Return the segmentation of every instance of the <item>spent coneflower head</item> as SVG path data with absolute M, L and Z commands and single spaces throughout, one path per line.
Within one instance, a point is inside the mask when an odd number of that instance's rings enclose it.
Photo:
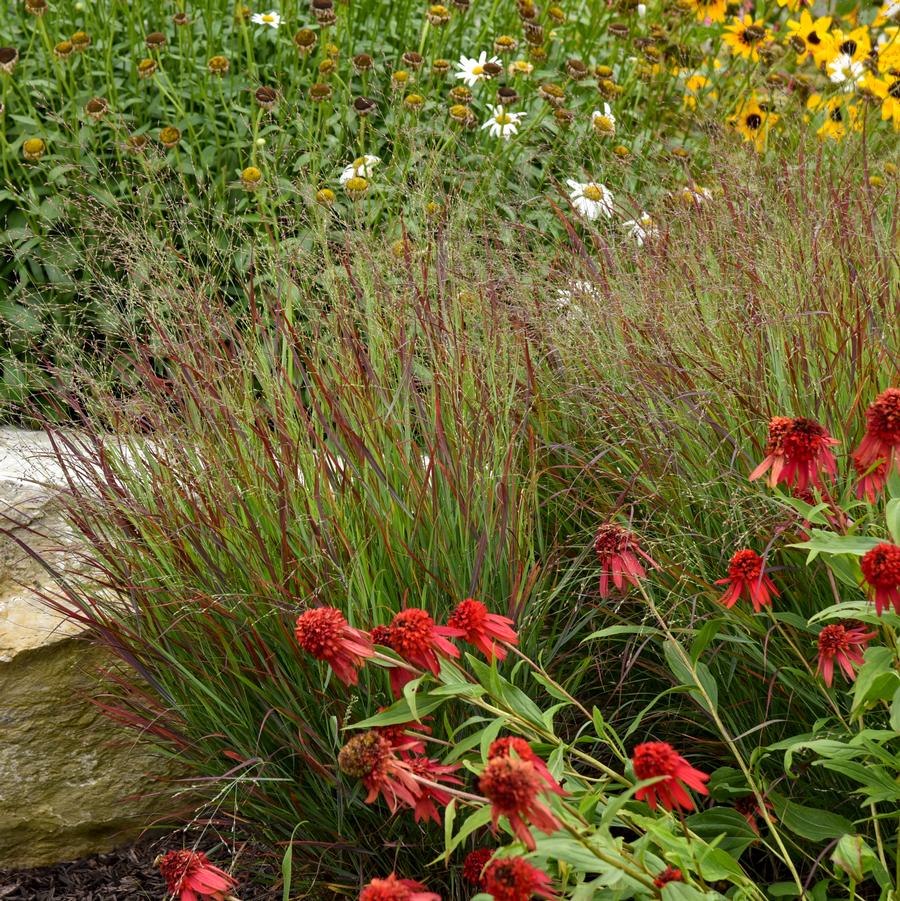
M 448 620 L 448 626 L 455 630 L 459 630 L 463 639 L 478 648 L 490 662 L 494 659 L 503 660 L 507 654 L 507 649 L 496 642 L 504 642 L 514 645 L 518 643 L 517 634 L 513 627 L 513 620 L 507 617 L 489 612 L 483 603 L 471 598 L 467 598 L 458 604 Z
M 298 52 L 301 56 L 305 56 L 312 52 L 317 45 L 318 39 L 317 33 L 308 28 L 302 28 L 296 32 L 293 38 L 293 42 Z
M 372 879 L 360 892 L 359 901 L 440 901 L 440 895 L 428 891 L 424 885 L 413 880 L 399 879 L 393 873 L 384 879 Z
M 40 138 L 31 138 L 24 141 L 22 145 L 23 156 L 28 161 L 38 161 L 45 155 L 47 148 L 46 142 Z
M 329 26 L 336 21 L 336 15 L 333 8 L 333 0 L 312 0 L 312 10 L 318 24 L 325 27 Z
M 228 58 L 223 55 L 217 55 L 210 58 L 207 63 L 207 68 L 210 74 L 219 77 L 225 76 L 230 71 L 230 62 Z
M 54 55 L 57 59 L 64 60 L 72 56 L 75 51 L 74 46 L 70 40 L 64 40 L 59 42 L 54 46 L 53 51 Z
M 520 99 L 519 92 L 513 87 L 506 85 L 502 85 L 497 91 L 497 104 L 505 108 L 509 108 L 515 105 Z
M 354 68 L 358 73 L 362 73 L 370 71 L 374 65 L 374 58 L 369 54 L 363 52 L 352 57 L 351 61 Z
M 493 849 L 485 848 L 477 848 L 467 854 L 463 862 L 462 875 L 465 880 L 476 887 L 480 891 L 485 891 L 484 873 L 485 867 L 492 857 L 494 853 Z
M 308 93 L 309 99 L 315 103 L 321 103 L 330 100 L 333 94 L 333 89 L 328 83 L 318 82 L 310 86 Z
M 240 182 L 243 189 L 249 192 L 255 191 L 262 187 L 262 173 L 260 169 L 254 166 L 248 166 L 241 171 L 240 178 Z
M 109 104 L 105 97 L 96 96 L 87 101 L 84 108 L 85 114 L 94 121 L 99 121 L 105 116 L 109 109 Z
M 368 791 L 365 803 L 372 803 L 380 794 L 393 812 L 402 804 L 414 809 L 420 791 L 405 761 L 396 754 L 388 739 L 373 730 L 353 736 L 341 749 L 338 756 L 338 764 L 341 771 L 350 777 L 360 780 Z
M 889 468 L 892 462 L 900 474 L 900 388 L 889 388 L 877 396 L 866 410 L 866 432 L 854 455 L 866 469 L 882 460 L 887 462 Z
M 591 72 L 590 68 L 581 60 L 576 58 L 569 58 L 565 64 L 565 70 L 567 75 L 573 80 L 580 81 L 590 76 Z
M 354 98 L 352 103 L 352 107 L 354 111 L 358 116 L 363 117 L 369 116 L 376 108 L 376 102 L 368 97 L 361 96 Z
M 450 12 L 448 8 L 441 4 L 432 4 L 429 8 L 426 14 L 427 21 L 434 27 L 440 27 L 447 24 L 450 20 Z
M 511 756 L 499 757 L 488 759 L 479 781 L 479 790 L 491 803 L 493 827 L 496 831 L 500 816 L 505 816 L 514 835 L 524 843 L 529 850 L 535 850 L 536 844 L 529 828 L 528 823 L 546 834 L 551 834 L 560 828 L 560 822 L 539 796 L 547 790 L 545 782 L 532 762 Z
M 561 86 L 554 83 L 546 82 L 540 85 L 538 89 L 538 93 L 546 102 L 555 107 L 562 106 L 565 100 L 565 91 Z
M 191 24 L 190 16 L 185 12 L 176 12 L 172 17 L 173 24 L 180 28 L 186 27 Z
M 657 564 L 641 547 L 634 533 L 614 523 L 607 523 L 600 526 L 595 535 L 593 547 L 601 566 L 599 590 L 601 597 L 606 598 L 610 593 L 610 581 L 621 592 L 627 583 L 637 588 L 647 574 L 641 559 L 651 567 L 658 568 Z
M 424 59 L 421 54 L 415 51 L 408 51 L 403 53 L 402 60 L 405 66 L 414 71 L 418 71 L 424 63 Z
M 414 113 L 421 111 L 425 101 L 424 97 L 421 95 L 416 93 L 413 93 L 406 95 L 403 102 L 406 109 Z
M 87 48 L 92 44 L 92 39 L 90 35 L 83 31 L 77 31 L 71 35 L 70 40 L 76 52 L 81 53 L 87 50 Z
M 353 176 L 343 183 L 344 188 L 349 198 L 354 201 L 360 200 L 365 196 L 369 189 L 369 182 L 361 176 Z
M 512 53 L 518 48 L 518 40 L 512 36 L 503 34 L 495 38 L 493 45 L 494 52 L 501 55 Z
M 301 648 L 315 658 L 328 664 L 343 683 L 349 685 L 358 683 L 358 671 L 367 659 L 374 655 L 374 647 L 370 636 L 362 630 L 350 626 L 341 611 L 331 607 L 309 609 L 299 616 L 295 625 L 295 637 Z
M 836 475 L 836 463 L 831 448 L 839 443 L 829 435 L 825 428 L 813 420 L 802 417 L 791 418 L 778 416 L 770 419 L 765 458 L 750 475 L 750 481 L 755 480 L 768 472 L 767 484 L 772 488 L 781 483 L 789 487 L 795 486 L 803 492 L 810 485 L 823 488 L 822 472 L 834 479 Z
M 679 809 L 694 810 L 694 801 L 685 789 L 685 785 L 703 795 L 709 794 L 705 784 L 709 779 L 708 775 L 692 767 L 670 744 L 663 742 L 648 742 L 637 745 L 633 752 L 632 759 L 635 775 L 639 781 L 658 779 L 654 783 L 638 790 L 634 796 L 639 800 L 645 800 L 653 811 L 659 803 L 667 810 Z
M 546 899 L 555 899 L 559 897 L 553 888 L 550 877 L 543 871 L 537 868 L 522 857 L 505 857 L 490 863 L 486 868 L 483 879 L 483 890 L 492 895 L 495 901 L 530 901 L 536 895 Z
M 155 31 L 148 34 L 145 39 L 145 43 L 148 48 L 153 51 L 159 51 L 164 47 L 167 41 L 166 35 L 159 31 Z
M 27 12 L 38 17 L 41 17 L 45 15 L 49 8 L 48 0 L 25 0 L 25 8 Z
M 223 870 L 213 865 L 203 852 L 188 850 L 173 850 L 157 858 L 155 862 L 164 878 L 168 892 L 182 901 L 197 901 L 201 898 L 211 901 L 227 901 L 232 898 L 231 892 L 237 885 L 236 880 Z
M 743 594 L 751 600 L 755 612 L 759 613 L 763 606 L 770 606 L 772 595 L 778 598 L 779 594 L 773 582 L 765 572 L 764 559 L 752 549 L 740 549 L 730 559 L 727 577 L 716 581 L 716 585 L 728 585 L 728 588 L 720 600 L 726 607 L 731 608 Z
M 160 130 L 159 137 L 160 142 L 166 149 L 172 149 L 181 141 L 181 133 L 179 129 L 173 126 L 167 126 Z
M 12 47 L 0 47 L 0 71 L 6 74 L 13 74 L 16 66 L 19 60 L 19 53 L 17 49 Z
M 331 208 L 335 202 L 336 198 L 335 192 L 331 189 L 326 187 L 318 190 L 315 195 L 315 199 L 317 203 L 328 208 Z M 374 633 L 372 639 L 374 644 Z
M 876 612 L 879 616 L 892 605 L 895 612 L 900 616 L 900 547 L 892 543 L 882 542 L 862 556 L 860 564 L 863 576 L 875 601 Z
M 140 79 L 147 79 L 153 76 L 156 72 L 158 68 L 158 64 L 155 59 L 147 58 L 142 60 L 138 63 L 137 72 Z
M 278 101 L 278 92 L 272 87 L 263 85 L 257 88 L 254 93 L 254 98 L 257 104 L 264 110 L 270 110 L 274 108 Z
M 136 134 L 127 136 L 124 142 L 124 148 L 129 152 L 135 154 L 140 154 L 146 149 L 149 143 L 149 137 L 145 134 Z
M 433 76 L 440 78 L 446 77 L 450 70 L 450 64 L 449 60 L 442 58 L 438 58 L 432 61 L 431 72 Z

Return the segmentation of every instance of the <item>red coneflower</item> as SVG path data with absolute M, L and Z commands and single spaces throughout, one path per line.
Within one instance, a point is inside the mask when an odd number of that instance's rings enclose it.
M 470 852 L 464 860 L 463 867 L 463 877 L 466 881 L 475 886 L 481 891 L 485 890 L 484 868 L 495 852 L 488 848 L 479 848 Z
M 860 563 L 864 578 L 874 593 L 876 612 L 879 616 L 892 604 L 896 613 L 900 614 L 900 547 L 884 541 L 865 554 Z
M 632 760 L 636 777 L 641 781 L 661 777 L 660 781 L 640 789 L 634 795 L 639 800 L 646 800 L 651 809 L 655 811 L 658 802 L 669 811 L 678 807 L 688 810 L 694 809 L 694 802 L 681 783 L 704 795 L 709 793 L 704 783 L 711 777 L 694 768 L 666 742 L 647 742 L 636 746 L 633 753 Z
M 182 901 L 200 901 L 200 899 L 213 899 L 213 901 L 227 901 L 234 897 L 228 893 L 237 886 L 236 880 L 219 868 L 211 864 L 203 852 L 187 850 L 173 850 L 157 858 L 155 862 L 165 880 L 168 892 Z
M 546 763 L 533 751 L 528 742 L 519 737 L 510 736 L 499 738 L 493 741 L 489 747 L 487 756 L 488 760 L 511 756 L 511 752 L 521 759 L 530 762 L 544 781 L 548 789 L 559 795 L 565 795 L 566 793 L 552 775 L 547 767 Z
M 811 484 L 821 488 L 821 473 L 825 471 L 833 480 L 836 475 L 836 462 L 830 448 L 840 443 L 828 434 L 827 430 L 814 420 L 803 418 L 774 417 L 770 422 L 765 460 L 750 474 L 751 482 L 769 471 L 767 482 L 770 488 L 782 483 L 790 487 L 795 484 L 802 492 Z
M 658 567 L 651 557 L 642 550 L 635 535 L 625 528 L 612 523 L 606 523 L 598 528 L 594 541 L 594 549 L 601 566 L 599 589 L 600 597 L 607 598 L 610 593 L 609 582 L 611 576 L 613 583 L 618 590 L 622 590 L 627 582 L 636 588 L 639 584 L 640 580 L 646 578 L 646 571 L 639 558 L 643 558 L 651 567 Z
M 402 804 L 414 809 L 421 794 L 419 786 L 410 769 L 408 762 L 397 755 L 387 739 L 374 730 L 353 736 L 339 751 L 338 762 L 341 771 L 352 777 L 359 779 L 368 790 L 365 802 L 370 804 L 381 794 L 392 813 Z
M 735 800 L 734 805 L 735 810 L 743 816 L 752 830 L 757 834 L 759 834 L 757 819 L 763 815 L 760 805 L 755 795 L 751 794 Z M 765 809 L 770 815 L 774 812 L 774 808 L 770 802 L 764 801 Z
M 462 634 L 461 630 L 443 626 L 436 626 L 431 616 L 427 611 L 417 608 L 409 608 L 395 615 L 390 625 L 388 634 L 389 646 L 403 659 L 421 669 L 428 670 L 437 676 L 440 670 L 439 655 L 458 658 L 461 652 L 446 638 L 458 637 Z M 392 692 L 398 697 L 402 694 L 403 686 L 416 676 L 410 671 L 401 667 L 394 667 L 390 674 Z
M 875 504 L 887 481 L 888 460 L 882 460 L 873 466 L 864 465 L 855 453 L 852 460 L 857 476 L 856 497 L 861 500 L 865 499 L 869 504 Z
M 428 891 L 424 885 L 413 880 L 399 879 L 393 873 L 385 879 L 372 879 L 360 892 L 359 901 L 440 901 L 440 895 Z
M 546 790 L 546 786 L 536 767 L 529 761 L 511 757 L 495 757 L 489 760 L 480 778 L 479 785 L 481 793 L 492 802 L 492 826 L 496 830 L 500 816 L 506 816 L 513 832 L 531 851 L 537 847 L 526 822 L 526 817 L 534 827 L 547 834 L 551 834 L 560 828 L 559 820 L 537 796 Z
M 668 865 L 665 870 L 659 873 L 654 879 L 654 886 L 661 889 L 666 885 L 672 882 L 682 882 L 684 881 L 682 872 L 678 868 Z
M 518 643 L 517 634 L 513 628 L 513 620 L 502 615 L 490 613 L 482 602 L 469 598 L 459 603 L 448 620 L 448 626 L 461 632 L 461 638 L 479 649 L 490 662 L 495 658 L 502 661 L 507 655 L 507 649 L 495 642 L 506 642 L 514 645 Z
M 780 596 L 774 584 L 764 571 L 764 559 L 751 549 L 743 549 L 736 552 L 730 560 L 727 578 L 717 580 L 715 584 L 720 585 L 726 584 L 730 586 L 720 600 L 726 607 L 731 608 L 742 595 L 749 597 L 753 604 L 754 612 L 760 612 L 763 606 L 771 605 L 771 596 Z
M 463 785 L 462 781 L 450 774 L 458 770 L 460 765 L 443 765 L 425 756 L 407 756 L 410 771 L 419 779 L 418 786 L 420 793 L 414 808 L 414 822 L 430 819 L 440 826 L 441 819 L 437 806 L 446 807 L 452 796 L 434 784 L 423 784 L 423 779 L 427 783 L 436 783 L 442 780 L 447 784 Z
M 410 734 L 411 732 L 431 735 L 431 728 L 423 723 L 412 721 L 405 723 L 376 727 L 376 731 L 388 740 L 394 749 L 420 754 L 425 752 L 425 741 Z M 378 713 L 386 711 L 387 707 L 380 707 Z M 432 717 L 425 717 L 426 720 Z
M 358 670 L 364 663 L 365 659 L 374 656 L 374 648 L 370 636 L 362 630 L 350 627 L 341 611 L 330 606 L 307 610 L 296 620 L 295 635 L 301 648 L 317 659 L 327 662 L 341 681 L 348 685 L 358 683 Z
M 890 388 L 877 396 L 874 402 L 869 405 L 866 412 L 867 431 L 853 455 L 865 470 L 879 461 L 884 461 L 888 468 L 892 462 L 900 474 L 900 406 L 900 388 Z
M 487 866 L 484 876 L 484 891 L 492 895 L 495 901 L 530 901 L 535 894 L 547 899 L 554 899 L 558 897 L 547 874 L 521 857 L 510 857 L 497 860 Z
M 854 665 L 861 665 L 863 661 L 863 653 L 868 643 L 877 634 L 873 632 L 866 632 L 862 625 L 829 624 L 822 629 L 818 637 L 818 670 L 827 686 L 832 686 L 835 661 L 850 682 L 854 681 L 856 675 Z

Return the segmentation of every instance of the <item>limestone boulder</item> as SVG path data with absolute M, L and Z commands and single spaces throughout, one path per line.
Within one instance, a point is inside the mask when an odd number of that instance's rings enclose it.
M 22 868 L 68 860 L 110 849 L 129 840 L 160 811 L 162 801 L 150 775 L 162 772 L 162 761 L 134 735 L 105 716 L 91 700 L 104 694 L 101 672 L 111 662 L 105 651 L 86 642 L 79 626 L 50 607 L 41 595 L 54 594 L 54 572 L 77 580 L 77 541 L 60 516 L 58 497 L 60 472 L 48 457 L 49 447 L 42 435 L 0 427 L 0 811 L 0 868 Z

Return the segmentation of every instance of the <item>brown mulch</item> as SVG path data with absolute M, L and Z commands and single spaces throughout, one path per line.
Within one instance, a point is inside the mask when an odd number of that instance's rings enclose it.
M 73 862 L 19 871 L 0 870 L 0 901 L 162 901 L 168 897 L 163 880 L 153 862 L 161 847 L 159 840 L 139 844 Z M 243 901 L 274 901 L 281 898 L 281 891 L 260 885 L 251 885 L 244 879 L 235 894 Z M 220 853 L 210 853 L 210 859 L 223 865 Z M 272 878 L 265 881 L 270 885 L 274 880 L 274 873 L 264 873 Z M 182 847 L 180 842 L 168 846 Z M 238 872 L 238 878 L 247 874 Z

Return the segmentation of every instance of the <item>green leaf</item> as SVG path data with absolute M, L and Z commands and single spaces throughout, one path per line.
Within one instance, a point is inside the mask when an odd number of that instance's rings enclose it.
M 852 823 L 842 816 L 820 809 L 800 805 L 773 795 L 771 798 L 779 823 L 792 832 L 811 841 L 819 842 L 838 837 L 853 831 Z
M 406 698 L 398 700 L 384 711 L 361 721 L 351 724 L 346 727 L 352 729 L 364 729 L 399 724 L 415 720 L 420 721 L 419 717 L 423 717 L 437 709 L 443 704 L 446 698 L 442 697 L 435 698 L 427 695 L 416 700 L 416 711 L 418 717 L 414 715 Z
M 686 818 L 686 822 L 691 831 L 710 843 L 720 838 L 719 846 L 735 858 L 739 858 L 743 851 L 758 838 L 757 834 L 753 831 L 744 817 L 733 808 L 714 807 Z M 745 787 L 744 794 L 748 792 Z
M 894 497 L 889 500 L 886 506 L 886 516 L 887 526 L 895 544 L 900 544 L 900 498 Z
M 660 630 L 651 627 L 640 625 L 619 625 L 607 627 L 591 633 L 585 637 L 581 642 L 584 643 L 594 639 L 610 637 L 618 635 L 661 635 Z
M 806 549 L 810 551 L 807 562 L 812 562 L 818 554 L 862 556 L 880 543 L 878 539 L 864 536 L 846 535 L 841 535 L 828 531 L 813 528 L 811 538 L 805 542 L 792 544 L 787 546 L 802 549 Z
M 293 830 L 283 856 L 281 869 L 283 882 L 283 892 L 282 901 L 290 901 L 292 882 L 293 843 L 297 831 L 303 823 L 301 822 L 296 825 Z
M 853 698 L 852 709 L 855 714 L 871 702 L 891 699 L 899 686 L 900 677 L 894 668 L 894 654 L 889 648 L 874 645 L 865 651 L 863 664 L 859 669 L 853 688 Z
M 890 721 L 891 728 L 896 732 L 900 733 L 900 687 L 899 685 L 895 692 L 891 702 Z
M 863 881 L 866 875 L 871 869 L 876 859 L 874 853 L 861 836 L 848 834 L 840 839 L 831 856 L 831 860 L 852 879 L 858 883 Z

